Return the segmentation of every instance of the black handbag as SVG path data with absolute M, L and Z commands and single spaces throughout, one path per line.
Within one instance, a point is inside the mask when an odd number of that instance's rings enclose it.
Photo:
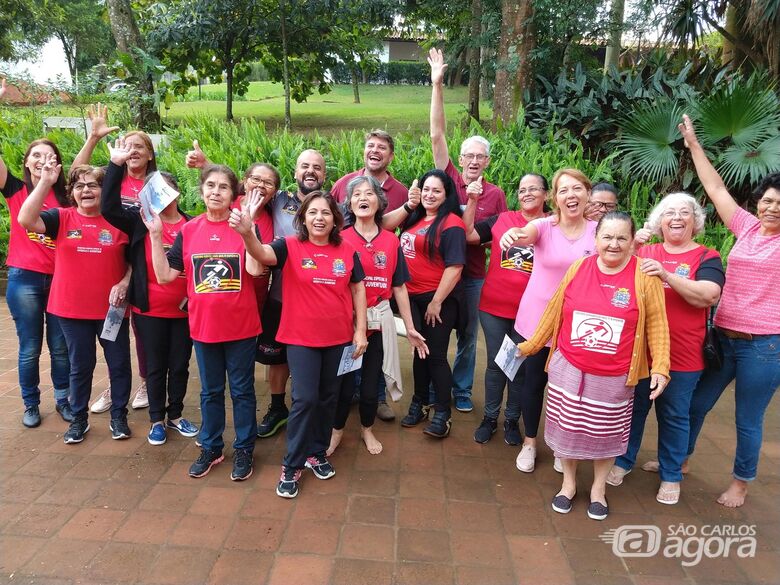
M 708 313 L 705 336 L 703 346 L 703 353 L 706 369 L 721 370 L 723 363 L 723 353 L 717 331 L 713 323 L 714 315 L 714 307 L 711 307 Z

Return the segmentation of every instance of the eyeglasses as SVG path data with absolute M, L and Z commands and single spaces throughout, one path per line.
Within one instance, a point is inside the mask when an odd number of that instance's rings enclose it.
M 93 190 L 99 189 L 100 187 L 99 183 L 95 182 L 83 183 L 85 182 L 78 182 L 73 185 L 73 191 L 82 191 L 86 189 Z
M 260 185 L 262 184 L 269 187 L 274 187 L 275 185 L 273 181 L 269 180 L 265 180 L 261 177 L 251 175 L 246 180 L 250 183 L 254 185 Z
M 459 156 L 465 160 L 470 161 L 474 160 L 478 162 L 482 162 L 489 158 L 486 154 L 467 153 L 463 153 Z
M 689 209 L 678 210 L 670 209 L 665 211 L 662 215 L 665 218 L 673 218 L 677 216 L 684 218 L 690 218 L 693 214 Z
M 588 203 L 594 207 L 598 209 L 602 209 L 608 212 L 617 210 L 618 206 L 614 203 L 600 202 L 596 201 L 592 201 Z
M 545 188 L 539 187 L 533 186 L 535 187 L 525 188 L 520 188 L 517 192 L 519 196 L 523 196 L 528 193 L 535 194 L 533 193 L 541 192 L 545 192 L 546 190 Z

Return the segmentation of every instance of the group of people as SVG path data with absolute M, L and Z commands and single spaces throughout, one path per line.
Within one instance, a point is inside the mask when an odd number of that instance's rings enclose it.
M 231 479 L 241 481 L 252 476 L 255 439 L 286 429 L 287 448 L 276 494 L 295 498 L 304 468 L 324 481 L 336 473 L 328 457 L 340 446 L 352 402 L 359 402 L 360 436 L 370 454 L 380 454 L 383 447 L 372 429 L 377 417 L 390 421 L 396 416 L 386 398 L 398 400 L 403 390 L 396 322 L 413 350 L 413 396 L 400 424 L 439 439 L 449 436 L 453 410 L 471 412 L 479 323 L 486 345 L 484 413 L 473 440 L 486 444 L 497 430 L 504 402 L 503 436 L 506 444 L 520 447 L 515 467 L 526 474 L 535 471 L 541 415 L 545 412 L 544 438 L 564 479 L 551 504 L 556 513 L 569 513 L 574 505 L 578 462 L 594 462 L 587 516 L 602 521 L 609 513 L 605 485 L 620 486 L 635 465 L 649 409 L 655 404 L 658 423 L 658 459 L 641 466 L 660 475 L 657 501 L 674 505 L 705 417 L 732 380 L 735 386 L 737 443 L 732 483 L 717 501 L 732 508 L 743 504 L 749 482 L 756 478 L 764 414 L 780 382 L 780 309 L 770 291 L 780 272 L 780 173 L 767 176 L 756 189 L 757 215 L 739 207 L 708 160 L 687 117 L 680 126 L 704 189 L 736 241 L 725 271 L 719 253 L 693 240 L 704 228 L 705 212 L 693 196 L 674 192 L 660 199 L 641 230 L 619 206 L 615 187 L 592 182 L 578 169 L 560 169 L 551 180 L 532 173 L 519 179 L 517 210 L 508 210 L 504 191 L 483 178 L 490 163 L 490 142 L 477 135 L 463 141 L 456 166 L 447 148 L 442 86 L 446 66 L 439 50 L 429 53 L 432 74 L 431 131 L 434 167 L 406 188 L 387 171 L 395 153 L 392 136 L 378 129 L 366 135 L 363 168 L 340 179 L 325 192 L 326 161 L 316 149 L 302 152 L 295 163 L 295 191 L 281 190 L 281 174 L 265 161 L 251 165 L 240 180 L 229 166 L 211 163 L 195 141 L 186 165 L 200 170 L 200 191 L 206 213 L 191 218 L 173 201 L 158 213 L 141 209 L 139 193 L 156 166 L 152 142 L 144 132 L 129 132 L 109 145 L 110 161 L 106 169 L 88 165 L 95 146 L 112 131 L 104 108 L 91 109 L 92 131 L 65 179 L 59 150 L 46 138 L 31 143 L 23 157 L 24 179 L 15 178 L 0 158 L 0 186 L 11 213 L 8 302 L 19 336 L 19 381 L 25 408 L 22 424 L 33 428 L 41 423 L 39 360 L 45 330 L 57 411 L 68 425 L 63 441 L 79 444 L 89 430 L 89 413 L 109 410 L 112 438 L 128 439 L 127 409 L 131 393 L 130 324 L 143 383 L 131 406 L 149 406 L 149 444 L 164 445 L 169 429 L 196 439 L 201 451 L 188 474 L 201 478 L 224 459 L 225 385 L 229 384 L 235 433 Z M 200 377 L 201 428 L 182 416 L 193 348 Z M 268 365 L 271 401 L 261 422 L 256 419 L 255 362 Z M 109 369 L 110 387 L 89 406 L 98 339 Z M 517 348 L 520 368 L 511 380 L 494 360 L 506 336 Z M 722 353 L 720 368 L 706 366 L 702 350 L 715 304 L 714 335 Z M 101 335 L 109 308 L 122 317 L 114 338 Z M 456 358 L 450 366 L 448 351 L 453 330 L 457 338 Z M 174 176 L 161 172 L 162 179 L 178 191 Z M 286 384 L 291 377 L 291 402 L 286 404 Z

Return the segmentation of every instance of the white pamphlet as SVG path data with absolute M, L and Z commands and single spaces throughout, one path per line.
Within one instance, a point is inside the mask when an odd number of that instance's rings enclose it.
M 150 209 L 158 214 L 180 195 L 178 192 L 166 182 L 159 171 L 155 171 L 150 177 L 138 195 L 141 203 L 141 207 L 146 218 L 151 218 Z
M 352 356 L 356 349 L 356 345 L 352 344 L 345 347 L 339 364 L 337 375 L 341 376 L 349 372 L 355 371 L 362 367 L 363 355 L 354 360 Z
M 127 307 L 127 303 L 124 303 L 119 306 L 110 305 L 106 316 L 100 338 L 110 341 L 116 341 L 116 339 L 125 317 Z
M 513 381 L 520 366 L 526 358 L 526 356 L 516 357 L 517 345 L 510 339 L 508 335 L 505 335 L 501 346 L 495 358 L 495 362 L 505 374 L 510 381 Z

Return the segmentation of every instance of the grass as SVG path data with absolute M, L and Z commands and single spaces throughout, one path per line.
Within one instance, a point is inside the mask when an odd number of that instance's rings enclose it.
M 352 86 L 336 85 L 330 93 L 310 96 L 307 101 L 299 104 L 292 100 L 291 107 L 292 123 L 295 132 L 307 134 L 316 130 L 319 134 L 329 135 L 343 131 L 382 128 L 393 134 L 404 132 L 427 135 L 429 126 L 430 86 L 360 85 L 361 104 L 353 104 Z M 282 127 L 284 122 L 284 97 L 282 85 L 269 82 L 252 82 L 245 101 L 233 101 L 234 116 L 262 120 L 269 132 Z M 224 100 L 184 101 L 174 103 L 168 112 L 163 111 L 163 117 L 169 123 L 176 123 L 194 115 L 205 115 L 224 118 L 226 106 Z M 452 122 L 463 117 L 467 96 L 467 88 L 459 87 L 445 91 L 445 108 L 448 119 Z M 222 96 L 225 92 L 225 84 L 203 85 L 201 91 L 209 97 Z M 482 117 L 488 119 L 493 115 L 488 103 L 482 103 L 481 108 Z M 198 88 L 191 88 L 188 100 L 195 98 L 198 93 Z

